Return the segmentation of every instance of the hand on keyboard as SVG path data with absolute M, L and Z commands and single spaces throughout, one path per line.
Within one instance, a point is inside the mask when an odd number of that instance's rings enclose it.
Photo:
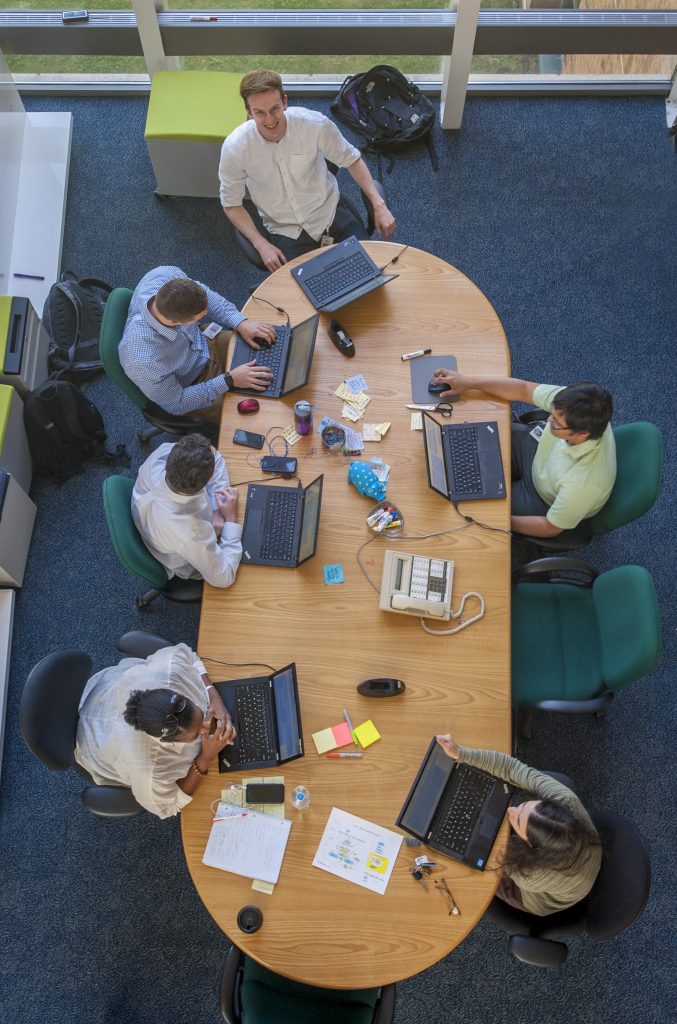
M 267 345 L 272 344 L 275 340 L 275 328 L 266 322 L 258 320 L 246 319 L 237 326 L 237 332 L 250 347 L 256 350 L 260 349 L 260 343 Z
M 436 740 L 438 744 L 447 755 L 454 760 L 458 760 L 460 756 L 460 751 L 456 743 L 450 733 L 446 734 L 436 736 Z
M 231 369 L 231 375 L 235 386 L 239 388 L 245 388 L 263 391 L 270 385 L 272 378 L 272 371 L 267 367 L 257 365 L 255 359 L 251 361 Z
M 211 763 L 217 756 L 219 752 L 227 746 L 232 745 L 237 735 L 236 732 L 229 715 L 220 730 L 218 726 L 214 734 L 201 736 L 201 753 L 207 763 Z

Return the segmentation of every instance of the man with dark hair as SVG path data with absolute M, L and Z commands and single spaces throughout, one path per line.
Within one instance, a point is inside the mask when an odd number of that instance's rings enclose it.
M 514 378 L 494 378 L 464 375 L 455 371 L 437 370 L 434 375 L 450 389 L 438 395 L 441 399 L 473 390 L 501 399 L 534 404 L 550 413 L 541 425 L 512 423 L 511 448 L 512 505 L 511 528 L 514 532 L 537 537 L 553 537 L 599 512 L 609 498 L 616 478 L 616 456 L 614 436 L 610 424 L 613 408 L 611 395 L 597 383 L 583 382 L 565 387 L 539 384 Z
M 327 166 L 327 161 L 346 169 L 373 206 L 376 231 L 387 240 L 395 232 L 395 220 L 376 188 L 368 168 L 357 149 L 344 138 L 334 123 L 322 114 L 302 107 L 288 108 L 281 76 L 269 70 L 256 70 L 245 75 L 241 82 L 240 91 L 249 119 L 232 131 L 223 144 L 219 169 L 221 203 L 228 219 L 254 246 L 268 270 L 273 271 L 294 257 L 317 248 L 325 236 L 337 243 L 353 235 L 362 240 L 368 237 L 364 227 L 341 199 L 336 179 Z M 243 200 L 247 190 L 257 211 L 244 209 Z
M 275 340 L 274 328 L 265 322 L 246 318 L 232 303 L 200 283 L 189 279 L 179 267 L 163 266 L 147 273 L 137 287 L 132 297 L 125 329 L 119 347 L 120 362 L 126 374 L 155 405 L 172 414 L 180 416 L 193 414 L 211 423 L 219 423 L 223 396 L 234 386 L 264 391 L 272 375 L 268 368 L 257 366 L 254 360 L 226 372 L 228 344 L 234 329 L 252 349 L 260 349 L 260 342 L 271 343 Z M 208 317 L 213 321 L 203 334 L 197 323 Z
M 198 434 L 188 434 L 174 444 L 165 443 L 157 448 L 141 466 L 133 491 L 131 507 L 133 519 L 147 548 L 165 568 L 169 578 L 176 576 L 185 579 L 204 579 L 213 586 L 224 588 L 233 584 L 242 553 L 241 540 L 242 527 L 237 523 L 237 491 L 229 486 L 228 473 L 223 459 L 206 438 Z

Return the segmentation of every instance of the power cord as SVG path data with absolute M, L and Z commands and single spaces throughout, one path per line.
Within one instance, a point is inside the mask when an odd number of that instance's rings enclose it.
M 254 294 L 255 288 L 250 294 L 251 298 L 257 301 L 265 303 L 286 317 L 286 326 L 290 327 L 290 316 L 286 310 L 261 296 Z
M 265 663 L 230 663 L 218 659 L 206 657 L 201 657 L 200 660 L 204 662 L 208 662 L 213 664 L 217 664 L 229 667 L 263 667 L 269 670 L 270 674 L 274 674 L 277 670 Z M 221 680 L 225 682 L 229 680 Z
M 457 515 L 469 525 L 475 525 L 483 529 L 493 532 L 500 532 L 511 537 L 513 536 L 513 531 L 498 527 L 492 526 L 477 520 L 473 517 L 462 513 L 458 507 L 458 502 L 452 500 L 452 504 Z
M 389 261 L 383 266 L 379 268 L 379 273 L 383 273 L 389 266 L 396 263 L 403 254 L 409 247 L 409 244 L 407 244 Z

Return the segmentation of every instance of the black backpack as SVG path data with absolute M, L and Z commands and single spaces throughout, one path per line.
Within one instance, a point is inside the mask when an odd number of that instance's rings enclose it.
M 439 169 L 433 145 L 431 132 L 435 119 L 434 107 L 428 98 L 396 68 L 388 65 L 378 65 L 367 71 L 346 78 L 331 106 L 333 116 L 358 136 L 362 151 L 391 155 L 422 139 L 427 146 L 433 170 Z
M 99 356 L 99 333 L 105 305 L 113 288 L 107 283 L 94 278 L 78 279 L 72 272 L 66 271 L 51 288 L 44 306 L 42 321 L 50 336 L 49 367 L 54 375 L 83 380 L 93 376 L 103 368 Z
M 65 380 L 47 380 L 27 396 L 24 402 L 24 421 L 35 473 L 61 483 L 81 471 L 84 462 L 90 460 L 111 465 L 121 463 L 129 465 L 129 459 L 124 445 L 118 445 L 115 453 L 106 451 L 106 433 L 100 412 L 75 384 Z

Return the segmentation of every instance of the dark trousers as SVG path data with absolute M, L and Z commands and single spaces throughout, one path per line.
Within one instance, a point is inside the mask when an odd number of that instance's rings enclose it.
M 244 205 L 258 230 L 265 238 L 282 251 L 288 260 L 312 251 L 320 247 L 320 240 L 315 240 L 303 230 L 297 239 L 291 239 L 286 236 L 272 233 L 266 230 L 261 221 L 257 211 L 251 202 L 245 201 Z M 340 242 L 354 235 L 360 240 L 368 240 L 369 236 L 364 226 L 345 203 L 343 197 L 339 195 L 339 200 L 334 219 L 327 233 L 332 237 L 334 242 Z
M 537 492 L 533 482 L 532 468 L 538 441 L 530 435 L 536 423 L 525 424 L 512 422 L 511 427 L 511 493 L 512 515 L 521 516 L 545 516 L 549 508 Z

